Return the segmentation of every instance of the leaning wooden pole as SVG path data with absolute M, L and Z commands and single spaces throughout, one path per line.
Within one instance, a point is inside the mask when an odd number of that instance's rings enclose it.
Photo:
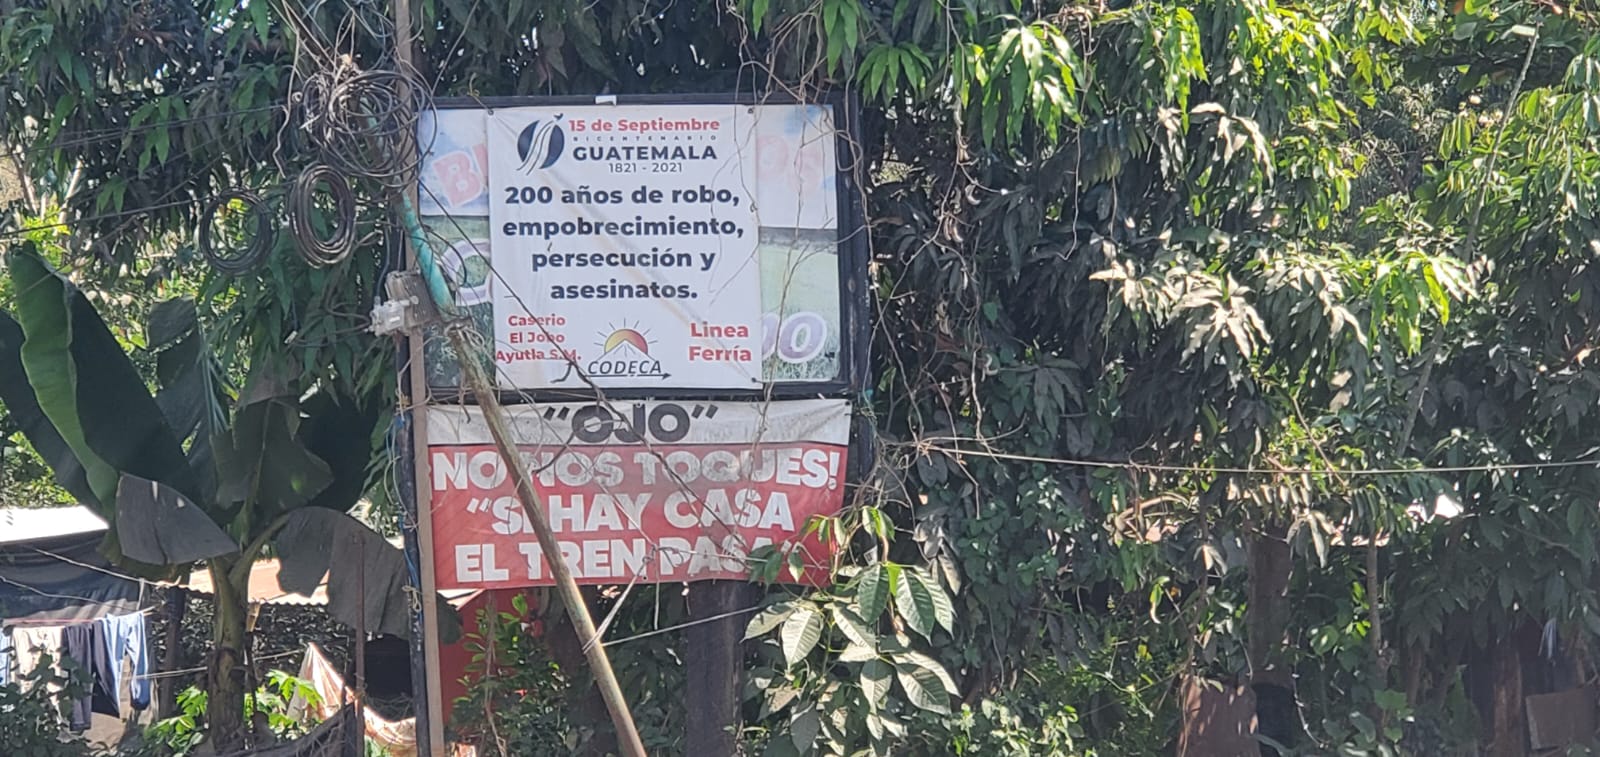
M 576 581 L 566 563 L 546 514 L 545 504 L 534 487 L 507 426 L 495 389 L 485 372 L 481 348 L 469 339 L 461 322 L 451 323 L 445 331 L 462 367 L 463 373 L 494 439 L 497 448 L 513 479 L 522 509 L 535 530 L 546 561 L 556 581 L 558 592 L 585 647 L 585 654 L 616 731 L 619 746 L 627 757 L 645 757 L 646 753 L 632 715 Z M 453 299 L 421 226 L 414 189 L 403 196 L 402 218 L 410 251 L 440 313 L 455 316 Z M 411 18 L 408 0 L 393 0 L 397 62 L 413 71 Z M 420 419 L 425 417 L 425 407 L 413 409 L 413 433 L 420 427 Z M 408 158 L 415 156 L 414 134 L 404 144 Z M 437 660 L 429 660 L 430 680 L 435 676 Z M 416 446 L 421 452 L 426 450 L 426 439 L 417 439 Z M 431 555 L 431 533 L 422 538 Z M 442 730 L 443 723 L 431 723 L 436 733 Z M 431 569 L 430 560 L 424 559 L 423 571 Z M 426 630 L 429 636 L 438 634 L 435 626 Z M 421 373 L 419 364 L 413 366 L 414 375 Z M 424 596 L 425 607 L 433 597 Z M 430 690 L 430 706 L 436 696 Z
M 457 323 L 447 329 L 450 341 L 463 366 L 463 371 L 501 456 L 512 476 L 523 511 L 536 532 L 544 557 L 556 581 L 559 594 L 574 625 L 578 638 L 583 642 L 586 657 L 616 729 L 619 746 L 628 757 L 643 757 L 646 753 L 629 708 L 579 588 L 565 560 L 547 517 L 545 503 L 533 486 L 505 420 L 497 394 L 485 375 L 481 360 L 481 353 L 464 334 L 465 327 Z
M 483 348 L 468 337 L 466 324 L 453 318 L 457 313 L 441 270 L 422 229 L 415 203 L 407 196 L 401 211 L 408 241 L 415 254 L 419 270 L 439 312 L 453 319 L 446 329 L 448 339 L 458 357 L 465 380 L 477 403 L 515 485 L 521 507 L 537 535 L 545 562 L 550 566 L 559 594 L 585 647 L 585 654 L 615 727 L 619 745 L 627 757 L 643 757 L 646 753 L 626 701 L 578 586 L 565 561 L 547 516 L 544 502 L 534 487 L 508 427 L 495 389 L 485 372 Z

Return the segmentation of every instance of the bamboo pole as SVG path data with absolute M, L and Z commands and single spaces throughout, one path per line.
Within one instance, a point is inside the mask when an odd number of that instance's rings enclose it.
M 485 372 L 479 347 L 466 337 L 464 325 L 455 321 L 445 330 L 500 454 L 512 476 L 523 511 L 534 528 L 562 600 L 586 649 L 585 655 L 616 730 L 619 745 L 627 757 L 645 757 L 646 753 L 627 703 L 578 586 L 565 562 L 546 514 L 544 502 L 535 489 L 505 422 L 496 391 Z M 415 188 L 406 191 L 402 212 L 409 252 L 441 314 L 456 315 L 453 301 L 420 224 Z M 428 554 L 422 558 L 425 609 L 433 604 L 431 499 L 427 514 L 419 505 L 419 541 Z M 406 0 L 393 0 L 399 63 L 407 68 L 412 68 L 410 15 Z M 432 491 L 426 477 L 426 438 L 422 437 L 417 446 L 418 501 L 423 502 L 423 491 Z M 438 675 L 436 640 L 429 668 L 430 719 L 437 695 L 433 681 Z M 421 360 L 419 355 L 413 361 L 413 387 L 418 386 Z M 413 412 L 413 433 L 422 434 L 421 414 Z M 429 636 L 436 638 L 436 619 L 427 621 Z M 420 352 L 420 339 L 412 338 L 414 357 Z M 407 150 L 415 150 L 414 141 L 407 140 Z
M 467 339 L 465 327 L 458 322 L 444 328 L 469 386 L 498 449 L 517 487 L 517 497 L 536 534 L 557 590 L 586 648 L 583 652 L 614 726 L 619 745 L 628 757 L 645 757 L 645 747 L 611 665 L 582 595 L 551 529 L 542 499 L 524 467 L 492 383 L 483 371 L 481 348 Z M 410 255 L 441 314 L 453 315 L 456 310 L 416 212 L 416 189 L 407 189 L 402 214 Z M 427 439 L 422 437 L 424 413 L 413 412 L 413 434 L 418 434 L 418 539 L 428 554 L 421 560 L 424 585 L 424 614 L 434 601 L 434 563 L 432 559 L 432 507 L 421 507 L 423 491 L 432 491 L 427 480 Z M 414 70 L 411 61 L 411 11 L 407 0 L 394 0 L 396 56 L 401 65 Z M 442 725 L 434 714 L 438 688 L 433 684 L 438 675 L 437 618 L 428 620 L 426 632 L 435 639 L 429 666 L 429 716 L 436 725 Z M 418 388 L 421 371 L 421 339 L 413 338 L 412 385 Z M 415 150 L 414 141 L 405 141 L 407 150 Z M 436 726 L 429 733 L 441 733 Z
M 578 637 L 585 645 L 585 655 L 594 675 L 597 686 L 611 716 L 622 752 L 630 757 L 643 757 L 646 753 L 626 701 L 602 643 L 598 643 L 596 628 L 579 588 L 565 560 L 547 517 L 544 501 L 535 489 L 504 418 L 497 394 L 485 375 L 479 351 L 465 336 L 462 324 L 452 324 L 447 330 L 450 341 L 461 361 L 463 371 L 501 456 L 510 472 L 523 510 L 535 531 L 543 553 L 543 558 L 554 576 L 559 594 L 573 623 Z

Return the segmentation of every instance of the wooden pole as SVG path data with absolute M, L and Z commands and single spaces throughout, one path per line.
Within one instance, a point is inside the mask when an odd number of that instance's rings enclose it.
M 579 639 L 586 645 L 585 654 L 597 686 L 611 716 L 623 754 L 629 757 L 644 757 L 646 753 L 629 709 L 581 592 L 561 552 L 559 544 L 549 523 L 543 499 L 534 488 L 506 422 L 496 393 L 484 372 L 481 350 L 467 339 L 462 324 L 456 323 L 447 327 L 450 341 L 461 361 L 462 369 L 502 458 L 513 479 L 522 508 L 537 536 L 545 561 L 556 581 L 557 589 Z
M 695 693 L 694 702 L 687 710 L 684 755 L 732 755 L 737 753 L 740 717 L 740 694 L 742 686 L 742 645 L 748 615 L 736 615 L 693 625 L 686 629 L 684 650 L 685 690 Z M 753 606 L 759 600 L 752 584 L 740 581 L 706 581 L 694 584 L 688 591 L 688 613 L 690 622 L 713 618 Z
M 412 437 L 413 468 L 416 500 L 419 589 L 423 620 L 423 648 L 425 675 L 423 686 L 423 706 L 416 707 L 416 713 L 427 739 L 426 745 L 419 742 L 420 757 L 443 757 L 446 753 L 441 686 L 437 584 L 434 566 L 433 517 L 427 435 L 427 387 L 423 341 L 419 333 L 407 337 L 409 364 L 409 419 L 408 430 Z M 392 0 L 396 42 L 395 57 L 403 67 L 414 70 L 410 0 Z M 418 270 L 415 247 L 406 244 L 407 270 Z M 417 187 L 412 183 L 405 190 L 407 202 L 414 208 L 417 204 Z M 403 143 L 410 158 L 416 150 L 414 136 Z
M 428 745 L 420 757 L 444 757 L 445 751 L 440 662 L 439 613 L 434 562 L 433 515 L 427 435 L 427 393 L 422 339 L 419 334 L 407 337 L 411 366 L 409 371 L 411 404 L 408 429 L 413 438 L 412 445 L 417 523 L 418 563 L 423 622 L 423 644 L 425 671 L 424 706 L 416 708 L 418 717 L 426 716 Z M 414 269 L 416 262 L 414 252 L 408 254 L 408 265 Z
M 535 490 L 504 419 L 497 393 L 485 372 L 480 348 L 466 337 L 461 322 L 448 324 L 446 333 L 500 453 L 512 475 L 523 511 L 533 526 L 561 597 L 580 639 L 587 645 L 585 654 L 602 697 L 610 713 L 623 754 L 629 757 L 645 757 L 646 753 L 626 701 L 574 577 L 565 562 L 546 514 L 543 501 Z M 433 572 L 431 516 L 431 490 L 427 475 L 425 415 L 413 412 L 413 433 L 417 435 L 418 517 L 419 543 L 424 552 L 421 562 L 425 614 L 433 606 L 436 585 Z M 407 225 L 408 259 L 414 266 L 423 261 L 426 244 L 417 215 L 416 187 L 407 187 L 403 217 Z M 397 40 L 396 57 L 402 68 L 414 71 L 411 50 L 411 24 L 408 0 L 392 0 Z M 442 715 L 435 716 L 438 698 L 437 618 L 425 620 L 427 634 L 434 639 L 429 650 L 429 719 L 440 727 L 430 730 L 434 743 L 439 743 Z M 437 270 L 421 270 L 440 312 L 448 315 L 456 312 Z M 425 397 L 426 384 L 422 382 L 420 339 L 411 338 L 413 397 Z M 416 149 L 414 139 L 404 141 L 409 165 Z

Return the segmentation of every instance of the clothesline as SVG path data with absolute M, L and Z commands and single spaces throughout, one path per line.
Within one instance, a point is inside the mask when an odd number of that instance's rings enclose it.
M 153 680 L 202 672 L 206 671 L 207 667 L 201 666 L 193 668 L 171 671 L 163 671 L 135 677 L 144 680 Z M 305 650 L 294 650 L 286 652 L 252 658 L 257 662 L 279 659 L 296 655 L 303 654 Z

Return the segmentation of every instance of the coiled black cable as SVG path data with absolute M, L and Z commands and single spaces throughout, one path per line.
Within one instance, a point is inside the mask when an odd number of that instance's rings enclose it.
M 255 267 L 270 253 L 276 241 L 272 218 L 262 198 L 252 190 L 230 190 L 216 197 L 208 206 L 198 230 L 197 248 L 202 256 L 215 268 L 230 275 L 238 275 Z M 213 244 L 213 230 L 219 213 L 236 201 L 242 204 L 245 212 L 253 215 L 255 219 L 254 233 L 249 235 L 242 249 L 224 252 Z
M 363 71 L 346 62 L 307 77 L 296 96 L 306 118 L 302 128 L 324 162 L 353 179 L 373 182 L 387 190 L 401 190 L 414 181 L 421 155 L 406 155 L 395 147 L 416 136 L 418 114 L 427 101 L 427 85 L 414 74 L 385 70 Z
M 302 256 L 313 265 L 326 267 L 338 264 L 349 256 L 357 243 L 357 201 L 354 190 L 344 174 L 325 164 L 315 164 L 302 171 L 291 185 L 287 201 L 287 209 L 291 233 Z M 326 193 L 333 201 L 331 212 L 323 216 L 329 232 L 325 235 L 318 232 L 315 219 L 318 214 L 316 203 L 320 185 L 326 188 Z

